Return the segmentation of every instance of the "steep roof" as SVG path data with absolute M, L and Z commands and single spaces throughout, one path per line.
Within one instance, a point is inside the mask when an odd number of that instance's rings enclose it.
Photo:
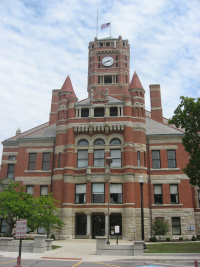
M 134 89 L 139 88 L 143 89 L 143 87 L 137 74 L 136 71 L 135 71 L 132 78 L 130 85 L 129 84 L 129 89 Z
M 69 92 L 73 94 L 71 95 L 76 97 L 76 95 L 73 88 L 70 77 L 68 76 L 70 75 L 68 75 L 64 83 L 63 84 L 62 88 L 61 89 L 62 92 Z

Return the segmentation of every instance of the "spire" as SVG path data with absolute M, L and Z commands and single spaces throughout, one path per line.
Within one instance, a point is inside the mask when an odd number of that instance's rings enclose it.
M 134 72 L 131 82 L 129 86 L 129 89 L 133 89 L 138 88 L 143 89 L 143 87 L 138 76 L 136 72 Z
M 73 94 L 71 95 L 76 97 L 74 90 L 72 85 L 71 80 L 69 76 L 70 75 L 68 75 L 61 89 L 62 93 L 63 91 L 72 93 Z

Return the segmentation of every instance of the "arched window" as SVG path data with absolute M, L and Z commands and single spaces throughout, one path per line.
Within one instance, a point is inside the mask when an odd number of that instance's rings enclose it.
M 88 166 L 88 149 L 79 149 L 77 152 L 77 167 L 79 168 L 83 168 Z M 83 139 L 78 142 L 78 146 L 88 146 L 89 144 L 87 140 Z
M 94 145 L 104 146 L 102 147 L 104 148 L 100 149 L 94 149 L 94 166 L 97 167 L 104 167 L 105 163 L 105 154 L 104 147 L 105 142 L 101 139 L 97 139 L 94 143 Z
M 88 145 L 89 144 L 87 140 L 83 139 L 79 141 L 78 143 L 79 147 L 81 145 Z
M 119 139 L 115 138 L 113 139 L 112 139 L 110 143 L 111 147 L 110 152 L 110 157 L 112 158 L 112 162 L 111 167 L 121 167 L 121 148 L 112 148 L 112 145 L 121 145 L 121 141 Z

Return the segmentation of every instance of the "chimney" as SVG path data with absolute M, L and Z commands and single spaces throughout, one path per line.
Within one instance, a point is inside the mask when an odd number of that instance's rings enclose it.
M 163 123 L 162 107 L 161 98 L 160 85 L 158 84 L 152 84 L 154 85 L 149 85 L 150 91 L 151 109 L 151 117 L 152 119 L 157 121 Z

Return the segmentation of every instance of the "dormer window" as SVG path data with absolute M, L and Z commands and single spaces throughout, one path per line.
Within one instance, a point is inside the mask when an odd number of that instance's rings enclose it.
M 103 42 L 100 42 L 99 45 L 101 48 L 103 46 Z
M 106 46 L 110 46 L 110 42 L 106 42 Z
M 89 117 L 89 109 L 87 108 L 85 108 L 81 110 L 81 115 L 82 119 L 84 117 Z
M 117 116 L 118 114 L 118 108 L 116 107 L 110 107 L 110 116 Z

